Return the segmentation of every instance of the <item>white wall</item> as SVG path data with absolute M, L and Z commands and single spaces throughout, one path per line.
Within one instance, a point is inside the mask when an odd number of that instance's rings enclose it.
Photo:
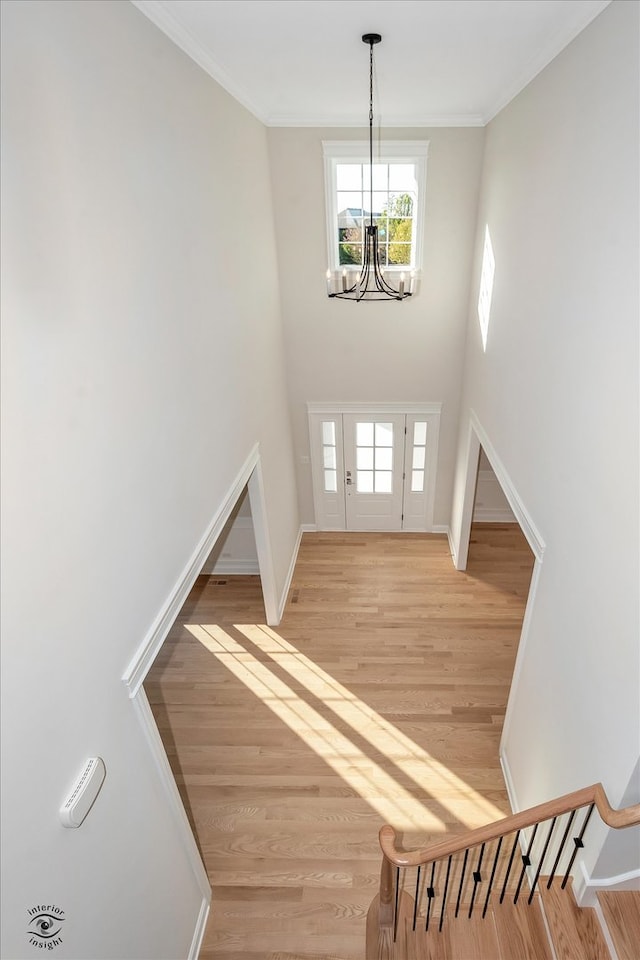
M 301 515 L 304 523 L 314 523 L 311 467 L 301 459 L 310 457 L 306 401 L 417 402 L 442 402 L 434 524 L 445 525 L 449 523 L 470 274 L 484 133 L 483 129 L 384 129 L 384 139 L 428 140 L 425 236 L 420 295 L 400 303 L 354 303 L 326 298 L 327 261 L 324 178 L 322 140 L 367 140 L 367 129 L 307 129 L 271 128 L 268 132 L 288 366 L 288 375 Z
M 503 747 L 520 808 L 601 779 L 614 805 L 620 803 L 640 751 L 640 695 L 638 493 L 639 392 L 638 201 L 638 3 L 615 0 L 488 126 L 475 260 L 475 280 L 471 291 L 465 380 L 452 525 L 454 540 L 460 527 L 464 473 L 464 455 L 470 411 L 474 410 L 546 545 L 519 678 L 513 691 Z M 485 224 L 489 226 L 497 265 L 487 349 L 483 352 L 475 307 Z M 596 845 L 586 855 L 589 870 L 594 863 L 605 832 L 597 832 Z
M 478 470 L 473 515 L 473 522 L 497 523 L 515 523 L 516 519 L 493 469 L 481 447 Z
M 259 573 L 258 556 L 249 496 L 245 490 L 200 571 L 204 574 L 255 575 Z
M 275 577 L 283 589 L 299 528 L 286 398 L 265 129 L 127 2 L 3 2 L 2 7 L 2 311 L 3 815 L 2 956 L 14 960 L 35 955 L 27 936 L 28 908 L 53 903 L 66 912 L 63 939 L 54 956 L 69 958 L 175 958 L 187 955 L 203 898 L 121 678 L 257 441 L 260 447 Z M 64 830 L 57 811 L 86 756 L 102 755 L 108 774 L 97 803 L 80 830 Z M 245 258 L 253 261 L 250 283 L 244 276 Z

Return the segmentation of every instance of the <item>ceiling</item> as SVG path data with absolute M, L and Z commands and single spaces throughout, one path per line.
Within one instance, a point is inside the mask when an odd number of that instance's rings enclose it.
M 380 32 L 383 41 L 374 47 L 375 74 L 374 111 L 376 126 L 464 126 L 485 124 L 606 7 L 611 0 L 132 0 L 133 4 L 261 121 L 270 126 L 368 126 L 369 72 L 369 46 L 360 40 L 363 33 Z

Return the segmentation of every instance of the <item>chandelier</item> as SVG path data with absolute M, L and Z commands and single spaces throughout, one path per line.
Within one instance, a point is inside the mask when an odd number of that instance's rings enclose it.
M 369 71 L 369 222 L 364 225 L 363 250 L 363 265 L 354 283 L 348 278 L 346 268 L 338 279 L 342 287 L 337 291 L 332 290 L 332 275 L 330 270 L 327 271 L 327 292 L 329 297 L 358 301 L 363 300 L 402 300 L 412 295 L 411 284 L 406 284 L 404 272 L 400 274 L 398 289 L 394 288 L 386 279 L 380 261 L 378 226 L 374 223 L 373 200 L 373 47 L 383 39 L 379 33 L 367 33 L 362 36 L 362 41 L 370 45 Z

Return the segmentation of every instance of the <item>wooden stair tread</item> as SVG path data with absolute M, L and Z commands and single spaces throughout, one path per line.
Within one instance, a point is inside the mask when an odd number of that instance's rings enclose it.
M 640 954 L 640 891 L 613 891 L 611 892 L 599 892 L 598 897 L 608 929 L 618 956 L 619 960 L 636 960 Z
M 320 954 L 315 953 L 313 954 L 294 952 L 275 952 L 268 955 L 267 960 L 344 960 L 336 955 Z
M 493 915 L 500 952 L 499 956 L 509 960 L 553 960 L 543 916 L 540 907 L 539 897 L 537 895 L 529 906 L 526 897 L 521 898 L 516 905 L 511 901 L 495 904 L 493 908 Z
M 578 908 L 572 890 L 568 885 L 563 891 L 557 878 L 549 890 L 546 885 L 546 878 L 541 878 L 539 888 L 545 915 L 558 960 L 575 960 L 579 957 L 585 960 L 612 960 L 599 922 L 594 908 Z

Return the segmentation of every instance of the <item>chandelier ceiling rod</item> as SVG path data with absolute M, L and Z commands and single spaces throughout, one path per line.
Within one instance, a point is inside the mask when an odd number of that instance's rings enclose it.
M 380 262 L 378 227 L 374 222 L 373 195 L 373 47 L 382 41 L 381 35 L 376 33 L 367 33 L 360 38 L 370 46 L 369 70 L 369 146 L 370 200 L 369 223 L 365 225 L 363 209 L 364 245 L 363 264 L 355 283 L 348 285 L 346 269 L 342 271 L 342 291 L 332 292 L 328 289 L 328 296 L 332 298 L 347 299 L 358 302 L 362 300 L 402 300 L 412 295 L 411 290 L 405 290 L 404 274 L 401 272 L 399 288 L 395 288 L 386 280 Z M 328 288 L 330 284 L 330 270 L 327 274 Z

